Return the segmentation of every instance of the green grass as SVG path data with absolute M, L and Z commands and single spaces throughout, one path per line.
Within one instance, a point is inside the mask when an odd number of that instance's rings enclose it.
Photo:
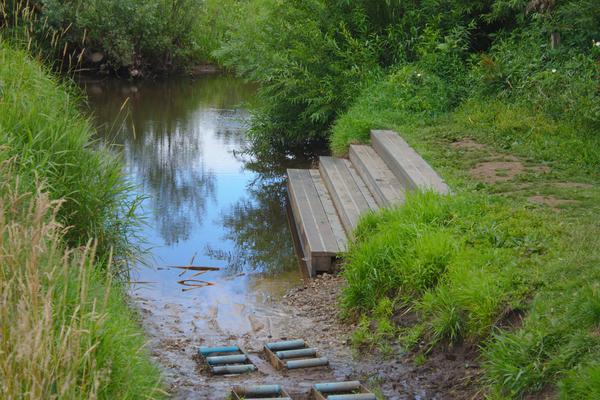
M 412 323 L 397 325 L 394 340 L 404 347 L 426 351 L 437 344 L 465 342 L 480 346 L 485 374 L 483 381 L 491 398 L 516 398 L 542 390 L 555 391 L 562 398 L 592 398 L 599 385 L 598 365 L 600 358 L 598 291 L 600 252 L 600 226 L 596 223 L 600 210 L 600 138 L 593 134 L 593 126 L 576 119 L 553 115 L 517 101 L 473 97 L 450 112 L 444 111 L 444 89 L 434 78 L 427 82 L 410 81 L 413 71 L 407 80 L 407 87 L 395 83 L 393 76 L 365 90 L 349 111 L 338 119 L 333 128 L 331 147 L 336 154 L 345 154 L 350 143 L 369 143 L 369 130 L 373 128 L 395 129 L 436 168 L 455 190 L 454 196 L 440 196 L 429 193 L 413 194 L 402 207 L 365 216 L 356 231 L 356 241 L 350 247 L 343 273 L 348 282 L 342 304 L 345 314 L 361 320 L 354 338 L 358 347 L 385 347 L 386 338 L 379 331 L 381 316 L 376 313 L 378 302 L 391 301 L 396 315 L 409 312 L 417 316 Z M 514 179 L 493 184 L 478 181 L 468 173 L 477 163 L 517 156 L 525 170 Z M 553 207 L 533 203 L 529 198 L 537 194 L 571 201 Z M 478 149 L 453 148 L 452 141 L 470 138 L 486 146 Z M 496 176 L 507 176 L 507 170 L 500 170 Z M 522 324 L 512 319 L 524 315 Z
M 0 259 L 0 297 L 4 300 L 0 312 L 0 381 L 5 399 L 46 399 L 50 398 L 71 399 L 134 399 L 163 398 L 158 368 L 151 362 L 134 313 L 127 307 L 124 290 L 95 264 L 96 247 L 90 245 L 71 250 L 64 247 L 64 230 L 55 218 L 60 205 L 50 200 L 42 187 L 29 194 L 23 179 L 15 173 L 15 161 L 0 163 Z
M 44 182 L 52 199 L 65 201 L 59 211 L 58 219 L 70 228 L 65 237 L 68 244 L 74 246 L 85 245 L 91 237 L 98 241 L 98 253 L 103 256 L 109 252 L 110 247 L 119 257 L 127 255 L 131 250 L 125 239 L 127 231 L 134 221 L 132 214 L 137 202 L 127 198 L 129 186 L 123 179 L 120 161 L 110 152 L 91 140 L 93 132 L 90 121 L 78 112 L 81 98 L 75 88 L 67 83 L 61 83 L 23 51 L 11 49 L 0 37 L 0 149 L 0 160 L 15 158 L 19 176 L 34 189 L 36 180 Z
M 61 83 L 24 52 L 10 47 L 0 39 L 0 260 L 0 296 L 3 300 L 0 310 L 0 384 L 5 398 L 115 399 L 163 398 L 160 373 L 148 354 L 137 314 L 128 307 L 124 288 L 114 276 L 125 272 L 124 263 L 134 250 L 127 242 L 135 221 L 132 213 L 136 202 L 128 198 L 128 186 L 123 177 L 121 162 L 106 149 L 91 141 L 93 132 L 89 121 L 78 112 L 80 98 L 70 85 Z
M 490 334 L 497 319 L 501 314 L 524 306 L 529 292 L 528 286 L 533 282 L 544 251 L 550 239 L 536 233 L 535 229 L 543 224 L 540 218 L 525 209 L 518 210 L 508 207 L 504 201 L 495 201 L 485 196 L 442 196 L 426 193 L 410 195 L 404 206 L 365 217 L 357 230 L 357 240 L 349 250 L 343 273 L 348 283 L 343 296 L 343 306 L 348 313 L 357 311 L 377 313 L 378 305 L 385 299 L 393 299 L 397 308 L 416 309 L 427 328 L 427 335 L 432 342 L 447 340 L 478 340 Z

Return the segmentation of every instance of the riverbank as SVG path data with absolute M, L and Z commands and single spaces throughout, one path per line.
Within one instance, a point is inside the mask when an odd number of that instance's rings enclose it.
M 595 167 L 599 155 L 595 137 L 579 137 L 582 146 L 560 146 L 565 135 L 547 136 L 542 149 L 535 149 L 539 142 L 522 141 L 517 148 L 508 150 L 491 137 L 501 126 L 497 118 L 487 122 L 477 119 L 477 114 L 470 112 L 466 121 L 458 113 L 420 125 L 386 126 L 396 129 L 436 167 L 456 192 L 452 197 L 417 197 L 398 209 L 365 218 L 357 231 L 357 240 L 351 248 L 343 271 L 348 287 L 340 298 L 346 315 L 362 315 L 353 342 L 358 347 L 388 353 L 391 347 L 411 355 L 416 366 L 423 365 L 426 376 L 440 370 L 440 358 L 458 351 L 470 366 L 478 366 L 480 372 L 473 377 L 470 369 L 455 369 L 449 388 L 470 381 L 483 394 L 504 398 L 523 396 L 551 398 L 594 398 L 597 382 L 591 372 L 595 369 L 599 343 L 594 332 L 598 322 L 596 282 L 599 278 L 596 267 L 600 256 L 597 243 L 600 184 Z M 586 148 L 585 157 L 580 157 L 580 148 Z M 510 126 L 514 128 L 516 119 L 513 115 Z M 562 152 L 548 156 L 560 147 Z M 566 129 L 555 125 L 551 129 Z
M 5 399 L 17 399 L 26 394 L 32 398 L 59 398 L 63 399 L 164 398 L 159 370 L 150 359 L 139 323 L 139 316 L 127 306 L 125 291 L 127 268 L 125 262 L 134 250 L 127 241 L 135 220 L 132 214 L 137 202 L 128 196 L 128 185 L 123 178 L 121 162 L 107 149 L 91 141 L 94 131 L 89 121 L 78 112 L 80 97 L 74 88 L 62 83 L 25 52 L 12 48 L 0 38 L 0 166 L 1 174 L 0 197 L 0 296 L 3 300 L 0 314 L 0 382 Z
M 251 133 L 259 154 L 266 148 L 286 149 L 318 139 L 329 139 L 333 153 L 343 156 L 351 143 L 368 143 L 370 129 L 395 129 L 441 173 L 455 191 L 455 196 L 412 195 L 404 206 L 364 217 L 341 269 L 348 285 L 340 299 L 344 317 L 358 324 L 352 341 L 365 351 L 380 350 L 384 355 L 392 349 L 415 353 L 415 364 L 424 364 L 455 347 L 469 348 L 470 357 L 480 358 L 481 375 L 477 375 L 480 394 L 496 398 L 548 397 L 592 398 L 599 392 L 598 361 L 600 350 L 596 329 L 600 320 L 597 305 L 598 224 L 599 148 L 599 4 L 588 1 L 471 4 L 467 2 L 412 4 L 393 2 L 315 1 L 285 4 L 267 0 L 247 2 L 246 14 L 252 17 L 233 27 L 217 55 L 222 62 L 260 85 L 262 104 Z

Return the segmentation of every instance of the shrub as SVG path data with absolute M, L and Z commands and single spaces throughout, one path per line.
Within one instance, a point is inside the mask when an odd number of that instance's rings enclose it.
M 13 14 L 21 15 L 22 20 L 10 21 L 12 26 L 19 25 L 27 29 L 25 40 L 33 37 L 37 48 L 51 61 L 58 60 L 61 68 L 74 68 L 81 65 L 109 70 L 128 69 L 134 76 L 148 70 L 157 71 L 168 71 L 182 68 L 202 58 L 201 50 L 197 43 L 198 25 L 203 4 L 203 0 L 179 0 L 175 1 L 153 0 L 102 0 L 94 1 L 36 0 L 28 3 L 14 2 L 4 3 L 4 11 Z M 26 11 L 17 10 L 24 7 Z

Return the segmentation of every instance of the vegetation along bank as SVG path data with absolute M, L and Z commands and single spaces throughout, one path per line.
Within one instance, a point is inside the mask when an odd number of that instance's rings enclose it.
M 358 349 L 377 348 L 385 355 L 401 349 L 423 364 L 438 350 L 463 346 L 474 350 L 484 369 L 474 384 L 489 398 L 522 398 L 526 396 L 574 399 L 600 397 L 600 295 L 598 291 L 600 175 L 600 3 L 594 0 L 522 0 L 472 1 L 326 0 L 123 1 L 67 2 L 30 0 L 24 9 L 3 1 L 0 21 L 6 28 L 3 36 L 63 70 L 76 67 L 115 72 L 124 76 L 149 76 L 158 71 L 184 70 L 204 61 L 217 62 L 260 84 L 261 103 L 251 133 L 257 157 L 286 153 L 315 142 L 328 142 L 334 154 L 343 155 L 351 143 L 367 142 L 370 128 L 395 129 L 435 167 L 456 191 L 451 197 L 415 193 L 403 206 L 364 217 L 342 268 L 346 284 L 340 305 L 344 317 L 359 321 L 353 340 Z M 78 398 L 127 398 L 139 393 L 160 398 L 158 374 L 144 353 L 134 315 L 125 305 L 121 285 L 110 278 L 130 251 L 127 239 L 132 208 L 118 165 L 109 152 L 90 144 L 91 126 L 77 111 L 77 93 L 61 83 L 24 52 L 2 43 L 0 58 L 0 153 L 3 178 L 0 227 L 2 234 L 1 294 L 7 305 L 0 315 L 2 353 L 0 377 L 14 398 L 25 390 L 43 397 Z M 19 356 L 19 349 L 33 349 L 34 357 Z
M 97 398 L 108 399 L 139 398 L 141 392 L 148 398 L 162 398 L 159 372 L 147 353 L 135 313 L 127 306 L 123 284 L 126 271 L 124 263 L 131 249 L 126 239 L 134 221 L 129 218 L 136 203 L 127 199 L 127 186 L 121 174 L 121 164 L 111 153 L 92 144 L 92 126 L 78 111 L 80 98 L 73 88 L 60 82 L 23 51 L 12 49 L 0 38 L 0 300 L 0 383 L 4 398 L 69 399 Z
M 342 315 L 360 322 L 353 341 L 358 348 L 379 348 L 385 354 L 399 348 L 413 355 L 415 363 L 423 363 L 440 348 L 473 348 L 484 369 L 476 384 L 491 398 L 521 398 L 526 395 L 568 398 L 597 398 L 600 394 L 600 342 L 596 333 L 600 322 L 598 216 L 600 156 L 600 4 L 595 1 L 419 1 L 293 1 L 257 0 L 240 3 L 246 19 L 235 19 L 215 55 L 220 62 L 261 85 L 262 108 L 256 116 L 252 133 L 258 155 L 320 140 L 329 141 L 334 154 L 344 155 L 349 144 L 368 142 L 370 129 L 395 129 L 441 173 L 455 190 L 455 196 L 442 197 L 427 193 L 411 196 L 403 206 L 364 217 L 341 270 L 347 284 L 342 296 Z

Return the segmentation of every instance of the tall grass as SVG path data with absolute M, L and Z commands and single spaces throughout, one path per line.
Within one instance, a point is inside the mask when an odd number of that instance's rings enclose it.
M 135 313 L 128 308 L 124 288 L 115 276 L 127 273 L 126 262 L 135 252 L 128 239 L 136 222 L 135 209 L 137 201 L 129 196 L 129 186 L 124 179 L 121 162 L 112 152 L 91 140 L 94 133 L 91 123 L 78 110 L 81 99 L 73 86 L 61 82 L 24 51 L 10 47 L 0 35 L 0 397 L 11 399 L 79 399 L 86 398 L 113 399 L 158 398 L 162 396 L 159 372 L 144 347 L 144 339 Z
M 46 183 L 51 200 L 64 200 L 63 206 L 59 209 L 57 217 L 60 222 L 70 227 L 64 237 L 71 246 L 85 245 L 91 237 L 97 240 L 98 255 L 103 256 L 113 251 L 120 260 L 129 256 L 131 248 L 127 240 L 128 231 L 135 222 L 134 213 L 137 202 L 128 196 L 129 186 L 123 177 L 120 160 L 111 152 L 92 140 L 93 130 L 91 122 L 78 111 L 82 100 L 75 88 L 48 73 L 39 63 L 35 62 L 23 51 L 12 48 L 0 36 L 0 145 L 5 149 L 0 154 L 0 160 L 15 157 L 17 171 L 25 184 L 40 179 Z
M 67 230 L 57 219 L 62 202 L 51 200 L 47 192 L 38 187 L 34 192 L 23 192 L 32 185 L 24 182 L 24 178 L 16 175 L 14 162 L 3 162 L 0 166 L 0 301 L 0 383 L 3 399 L 11 399 L 158 398 L 162 393 L 157 386 L 158 372 L 143 349 L 144 341 L 122 299 L 121 289 L 113 283 L 109 274 L 100 274 L 95 265 L 96 246 L 92 242 L 73 250 L 64 247 L 64 236 Z
M 420 316 L 428 342 L 469 340 L 473 343 L 490 335 L 496 323 L 504 314 L 523 306 L 528 294 L 527 284 L 531 283 L 540 262 L 539 254 L 547 245 L 547 238 L 536 234 L 533 228 L 540 226 L 541 220 L 523 209 L 509 209 L 501 202 L 492 202 L 485 197 L 456 196 L 452 197 L 439 196 L 431 193 L 409 195 L 405 205 L 363 218 L 357 230 L 357 240 L 349 250 L 343 272 L 348 284 L 344 291 L 342 305 L 347 314 L 376 312 L 382 301 L 392 301 L 396 308 L 412 309 Z

